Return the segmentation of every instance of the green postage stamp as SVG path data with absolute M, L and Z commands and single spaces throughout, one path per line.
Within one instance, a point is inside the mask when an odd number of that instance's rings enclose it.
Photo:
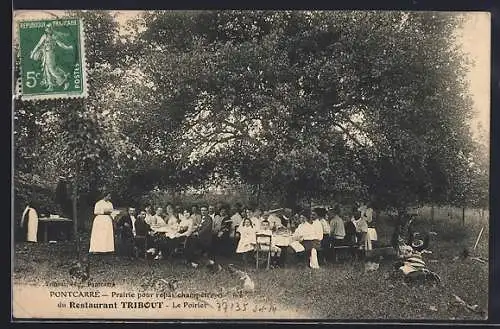
M 87 97 L 87 89 L 85 63 L 84 31 L 82 20 L 77 18 L 66 18 L 61 19 L 30 21 L 21 21 L 18 25 L 20 65 L 20 80 L 19 91 L 21 99 L 28 100 L 80 97 Z

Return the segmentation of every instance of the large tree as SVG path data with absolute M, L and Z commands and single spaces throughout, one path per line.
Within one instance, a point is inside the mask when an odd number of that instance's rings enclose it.
M 172 11 L 145 12 L 128 26 L 133 33 L 127 36 L 121 35 L 115 19 L 106 12 L 77 12 L 72 14 L 84 17 L 87 27 L 87 54 L 90 90 L 88 100 L 16 102 L 16 157 L 18 172 L 37 173 L 49 180 L 57 175 L 78 175 L 85 186 L 79 187 L 95 202 L 98 187 L 106 185 L 116 191 L 119 200 L 128 203 L 136 201 L 141 194 L 155 187 L 176 189 L 207 184 L 221 177 L 254 186 L 255 190 L 279 196 L 291 206 L 302 200 L 321 199 L 372 198 L 380 207 L 399 206 L 430 201 L 440 203 L 470 203 L 484 194 L 488 168 L 477 156 L 467 123 L 472 113 L 465 73 L 467 64 L 453 37 L 462 17 L 443 13 L 284 11 Z
M 86 42 L 86 56 L 88 83 L 88 99 L 66 99 L 31 101 L 15 100 L 14 109 L 15 116 L 14 139 L 16 161 L 15 182 L 26 175 L 39 177 L 46 184 L 54 188 L 59 181 L 73 184 L 77 184 L 75 191 L 80 196 L 79 207 L 86 208 L 90 207 L 97 197 L 102 187 L 113 183 L 118 167 L 126 160 L 126 156 L 133 147 L 119 129 L 114 109 L 110 108 L 109 98 L 119 81 L 120 77 L 116 69 L 120 67 L 119 44 L 116 39 L 118 24 L 110 13 L 98 11 L 68 12 L 67 15 L 84 18 Z M 89 221 L 91 213 L 85 220 L 79 221 L 85 226 Z M 23 191 L 17 191 L 19 195 L 23 195 Z M 30 198 L 37 199 L 36 194 Z M 70 217 L 76 214 L 67 213 Z
M 467 123 L 471 115 L 471 101 L 465 79 L 466 62 L 453 37 L 462 17 L 443 13 L 363 12 L 307 12 L 225 11 L 220 12 L 154 12 L 145 14 L 142 19 L 146 29 L 138 36 L 141 46 L 136 60 L 149 85 L 155 97 L 144 100 L 152 114 L 157 112 L 169 137 L 156 137 L 187 165 L 196 159 L 198 165 L 215 159 L 223 173 L 238 176 L 242 181 L 285 193 L 290 203 L 296 202 L 298 197 L 352 193 L 358 197 L 372 196 L 380 206 L 398 206 L 432 200 L 444 202 L 450 201 L 458 172 L 467 165 L 458 154 L 471 154 L 471 135 Z

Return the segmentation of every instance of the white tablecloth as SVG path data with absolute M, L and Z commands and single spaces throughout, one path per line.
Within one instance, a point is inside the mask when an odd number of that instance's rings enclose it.
M 272 243 L 277 246 L 285 247 L 289 245 L 292 241 L 292 236 L 290 235 L 277 235 L 272 237 Z
M 376 241 L 378 240 L 377 233 L 375 229 L 376 228 L 368 228 L 367 235 L 370 239 L 372 241 Z

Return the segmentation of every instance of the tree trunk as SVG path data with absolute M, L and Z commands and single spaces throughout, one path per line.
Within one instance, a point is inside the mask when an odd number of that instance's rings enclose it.
M 80 241 L 78 231 L 78 218 L 77 211 L 78 189 L 78 182 L 76 173 L 75 173 L 72 190 L 72 197 L 73 219 L 73 238 L 75 242 L 76 252 L 78 260 L 80 257 Z
M 298 195 L 296 189 L 290 188 L 286 191 L 286 195 L 285 206 L 290 209 L 295 210 L 297 205 Z
M 434 222 L 435 216 L 435 209 L 433 204 L 431 207 L 431 221 Z
M 257 204 L 259 204 L 260 206 L 261 200 L 261 185 L 259 182 L 258 186 L 257 195 Z
M 465 207 L 462 207 L 462 225 L 465 226 Z

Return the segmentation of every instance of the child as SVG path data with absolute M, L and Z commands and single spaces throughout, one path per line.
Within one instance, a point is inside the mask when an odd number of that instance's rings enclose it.
M 275 245 L 274 244 L 272 240 L 273 233 L 271 229 L 270 224 L 268 220 L 263 220 L 260 226 L 260 230 L 256 233 L 259 234 L 263 234 L 271 236 L 271 248 L 270 246 L 271 254 L 271 258 L 273 262 L 273 264 L 276 264 L 280 257 L 281 253 L 281 249 Z M 261 250 L 268 250 L 269 246 L 261 245 Z M 262 241 L 261 243 L 265 241 L 261 240 Z
M 256 232 L 250 219 L 249 218 L 245 218 L 242 223 L 238 228 L 237 231 L 240 235 L 240 238 L 236 249 L 236 253 L 240 253 L 243 254 L 243 259 L 246 266 L 247 258 L 247 254 L 255 249 L 256 239 Z

